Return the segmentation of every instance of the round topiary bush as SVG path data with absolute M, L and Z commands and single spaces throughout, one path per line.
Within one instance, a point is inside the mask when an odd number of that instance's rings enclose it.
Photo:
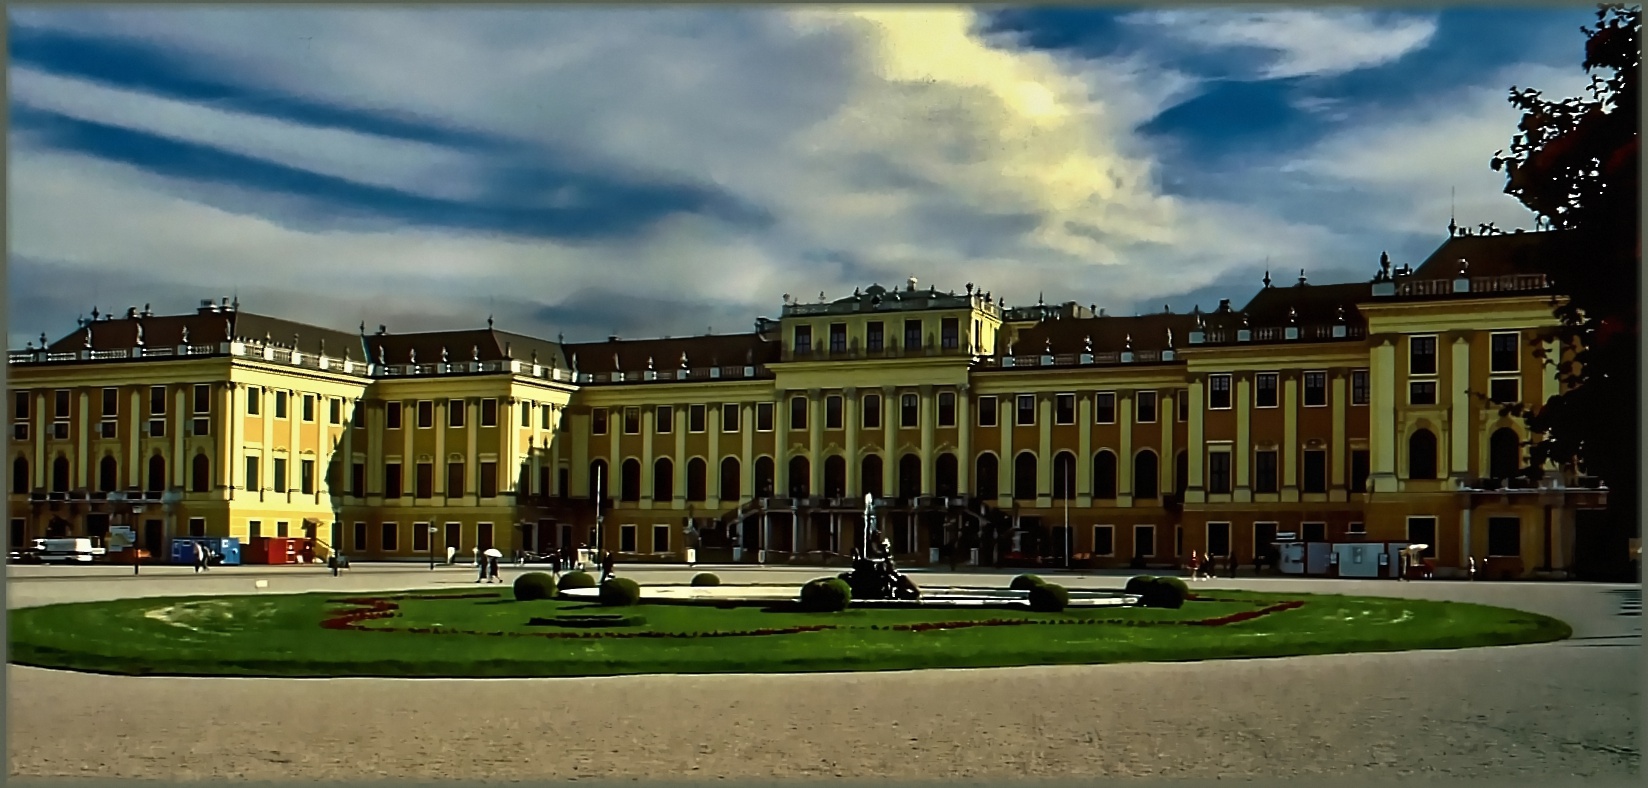
M 1057 584 L 1043 582 L 1029 589 L 1029 603 L 1032 610 L 1038 612 L 1055 613 L 1064 611 L 1069 602 L 1069 593 L 1067 589 Z
M 1010 590 L 1027 591 L 1032 590 L 1033 588 L 1046 582 L 1038 576 L 1031 574 L 1026 574 L 1015 577 L 1011 582 L 1010 586 Z
M 597 584 L 596 579 L 588 573 L 580 571 L 574 571 L 562 575 L 559 582 L 559 589 L 564 590 L 595 588 Z
M 713 587 L 721 585 L 721 581 L 717 575 L 705 572 L 697 574 L 693 577 L 690 584 L 695 587 Z
M 1153 576 L 1143 575 L 1130 578 L 1127 582 L 1124 589 L 1125 593 L 1132 594 L 1142 594 L 1147 586 L 1154 582 L 1157 578 Z
M 809 612 L 839 612 L 845 610 L 850 603 L 852 593 L 851 588 L 846 581 L 839 578 L 819 578 L 807 583 L 801 588 L 800 599 L 802 608 Z
M 1146 607 L 1175 609 L 1181 608 L 1184 602 L 1184 595 L 1177 586 L 1163 581 L 1160 577 L 1145 585 L 1141 595 L 1141 604 Z
M 550 574 L 542 572 L 529 572 L 518 576 L 514 581 L 512 587 L 514 596 L 517 601 L 532 601 L 552 599 L 557 595 L 557 588 L 555 580 Z
M 1191 594 L 1189 588 L 1186 582 L 1182 578 L 1165 576 L 1157 578 L 1158 583 L 1167 585 L 1176 589 L 1181 599 L 1191 599 Z
M 601 584 L 599 595 L 600 603 L 604 606 L 633 606 L 639 603 L 641 596 L 640 585 L 633 580 L 626 578 L 612 578 Z

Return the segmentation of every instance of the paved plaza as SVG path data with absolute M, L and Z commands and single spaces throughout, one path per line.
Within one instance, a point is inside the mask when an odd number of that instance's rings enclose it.
M 1502 648 L 1193 663 L 1050 667 L 878 674 L 678 676 L 515 680 L 297 680 L 110 677 L 8 667 L 8 751 L 11 777 L 51 776 L 295 780 L 390 777 L 463 779 L 873 777 L 907 778 L 1141 776 L 1184 777 L 1628 777 L 1640 771 L 1640 587 L 1562 584 L 1250 579 L 1208 581 L 1197 586 L 1407 596 L 1498 604 L 1560 617 L 1574 626 L 1575 638 L 1562 643 Z M 11 567 L 8 607 L 124 597 L 332 590 L 371 591 L 474 585 L 471 569 L 365 564 L 335 578 L 321 568 L 225 567 L 197 577 L 189 568 L 145 568 L 139 578 L 117 567 Z M 826 573 L 819 568 L 620 568 L 642 583 L 686 583 L 694 571 L 712 569 L 727 583 L 793 583 Z M 916 572 L 921 585 L 1005 585 L 1012 573 Z M 1118 588 L 1128 573 L 1060 578 L 1072 588 Z

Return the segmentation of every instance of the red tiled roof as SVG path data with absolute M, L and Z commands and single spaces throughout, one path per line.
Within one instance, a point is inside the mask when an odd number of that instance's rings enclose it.
M 613 340 L 565 345 L 565 352 L 576 359 L 577 372 L 598 374 L 646 369 L 650 359 L 653 369 L 679 369 L 684 353 L 691 367 L 762 365 L 781 360 L 781 346 L 777 341 L 765 339 L 754 333 L 658 339 Z
M 1019 331 L 1012 344 L 1015 355 L 1034 355 L 1046 352 L 1065 354 L 1122 352 L 1131 336 L 1131 349 L 1135 351 L 1157 351 L 1168 349 L 1168 331 L 1172 330 L 1174 346 L 1183 347 L 1194 327 L 1194 316 L 1189 314 L 1158 313 L 1131 317 L 1113 316 L 1046 320 Z
M 1421 279 L 1450 279 L 1459 275 L 1459 259 L 1465 259 L 1469 264 L 1466 276 L 1485 277 L 1543 273 L 1542 262 L 1551 258 L 1568 255 L 1573 236 L 1560 230 L 1496 235 L 1452 236 L 1435 250 L 1415 271 L 1414 276 Z

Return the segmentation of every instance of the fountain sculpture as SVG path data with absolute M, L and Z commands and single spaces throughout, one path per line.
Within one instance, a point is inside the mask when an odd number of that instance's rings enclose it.
M 852 589 L 852 598 L 856 600 L 914 600 L 920 598 L 920 591 L 912 580 L 898 571 L 892 555 L 891 544 L 880 532 L 874 513 L 874 496 L 865 494 L 864 524 L 852 554 L 852 571 L 841 576 Z

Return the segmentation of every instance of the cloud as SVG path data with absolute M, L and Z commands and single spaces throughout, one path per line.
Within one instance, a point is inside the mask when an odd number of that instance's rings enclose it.
M 1257 71 L 1265 79 L 1334 75 L 1391 63 L 1429 44 L 1438 29 L 1434 18 L 1393 17 L 1365 12 L 1294 10 L 1244 12 L 1189 10 L 1131 14 L 1126 21 L 1199 48 L 1212 50 L 1245 49 L 1266 53 L 1268 61 Z

